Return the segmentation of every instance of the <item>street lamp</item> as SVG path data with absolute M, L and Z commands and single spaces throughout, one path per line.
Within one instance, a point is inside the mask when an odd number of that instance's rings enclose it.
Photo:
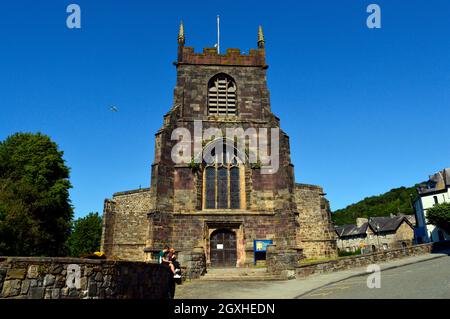
M 380 226 L 378 224 L 376 225 L 377 233 L 378 248 L 381 252 L 380 242 L 379 235 L 379 230 Z

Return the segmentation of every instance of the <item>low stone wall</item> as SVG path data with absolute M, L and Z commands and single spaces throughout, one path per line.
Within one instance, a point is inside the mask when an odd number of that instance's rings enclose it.
M 0 298 L 33 299 L 146 299 L 167 299 L 173 297 L 175 285 L 169 268 L 165 266 L 138 262 L 103 260 L 94 260 L 74 258 L 0 257 Z
M 281 275 L 285 277 L 293 277 L 295 274 L 295 270 L 298 265 L 300 259 L 302 255 L 302 251 L 293 249 L 277 249 L 276 245 L 268 245 L 266 253 L 266 260 L 267 270 L 270 274 L 277 275 Z
M 184 279 L 195 279 L 199 278 L 206 273 L 206 257 L 204 252 L 203 247 L 195 247 L 190 253 L 186 254 L 182 254 L 180 260 L 183 270 L 182 274 Z
M 188 280 L 194 279 L 198 279 L 207 272 L 206 259 L 203 247 L 195 247 L 190 251 L 177 251 L 177 259 L 181 266 L 182 272 L 182 277 L 183 281 Z M 156 250 L 146 249 L 147 256 L 147 262 L 157 264 L 160 250 Z
M 427 254 L 433 251 L 433 244 L 422 244 L 420 245 L 412 246 L 400 249 L 389 250 L 381 252 L 339 258 L 339 259 L 321 262 L 316 262 L 297 266 L 295 272 L 297 278 L 303 278 L 311 275 L 331 272 L 343 270 L 375 264 L 397 259 L 411 256 Z

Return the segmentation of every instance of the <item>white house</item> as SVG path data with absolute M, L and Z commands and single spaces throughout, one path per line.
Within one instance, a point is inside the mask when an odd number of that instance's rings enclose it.
M 447 168 L 442 171 L 430 176 L 429 179 L 425 185 L 418 187 L 418 198 L 415 202 L 414 206 L 415 206 L 417 225 L 416 230 L 416 237 L 419 243 L 424 242 L 435 242 L 445 240 L 450 240 L 450 235 L 445 233 L 444 231 L 432 225 L 427 224 L 427 210 L 437 204 L 448 202 L 450 202 L 450 168 Z

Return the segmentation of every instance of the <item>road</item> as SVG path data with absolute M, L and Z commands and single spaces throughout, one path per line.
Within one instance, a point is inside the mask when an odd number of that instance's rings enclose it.
M 314 299 L 349 298 L 353 299 L 362 298 L 450 298 L 450 256 L 443 254 L 439 256 L 433 255 L 417 256 L 382 264 L 381 279 L 381 288 L 368 289 L 367 282 L 368 275 L 364 269 L 344 271 L 308 277 L 309 278 L 284 281 L 249 282 L 241 281 L 230 282 L 218 281 L 206 281 L 196 280 L 177 287 L 175 299 L 262 299 L 266 298 L 281 299 L 303 298 Z
M 323 287 L 302 296 L 299 298 L 318 299 L 381 299 L 379 298 L 410 299 L 414 298 L 423 299 L 427 299 L 450 298 L 450 257 L 445 257 L 434 260 L 431 260 L 398 268 L 386 270 L 381 272 L 381 287 L 369 289 L 367 286 L 367 276 L 354 277 L 340 282 Z

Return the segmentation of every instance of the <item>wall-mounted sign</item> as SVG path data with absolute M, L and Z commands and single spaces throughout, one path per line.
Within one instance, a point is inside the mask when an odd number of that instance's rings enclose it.
M 254 251 L 257 252 L 266 252 L 267 246 L 273 244 L 273 241 L 271 240 L 254 240 Z
M 217 249 L 219 250 L 223 250 L 224 249 L 224 245 L 222 244 L 217 244 Z

